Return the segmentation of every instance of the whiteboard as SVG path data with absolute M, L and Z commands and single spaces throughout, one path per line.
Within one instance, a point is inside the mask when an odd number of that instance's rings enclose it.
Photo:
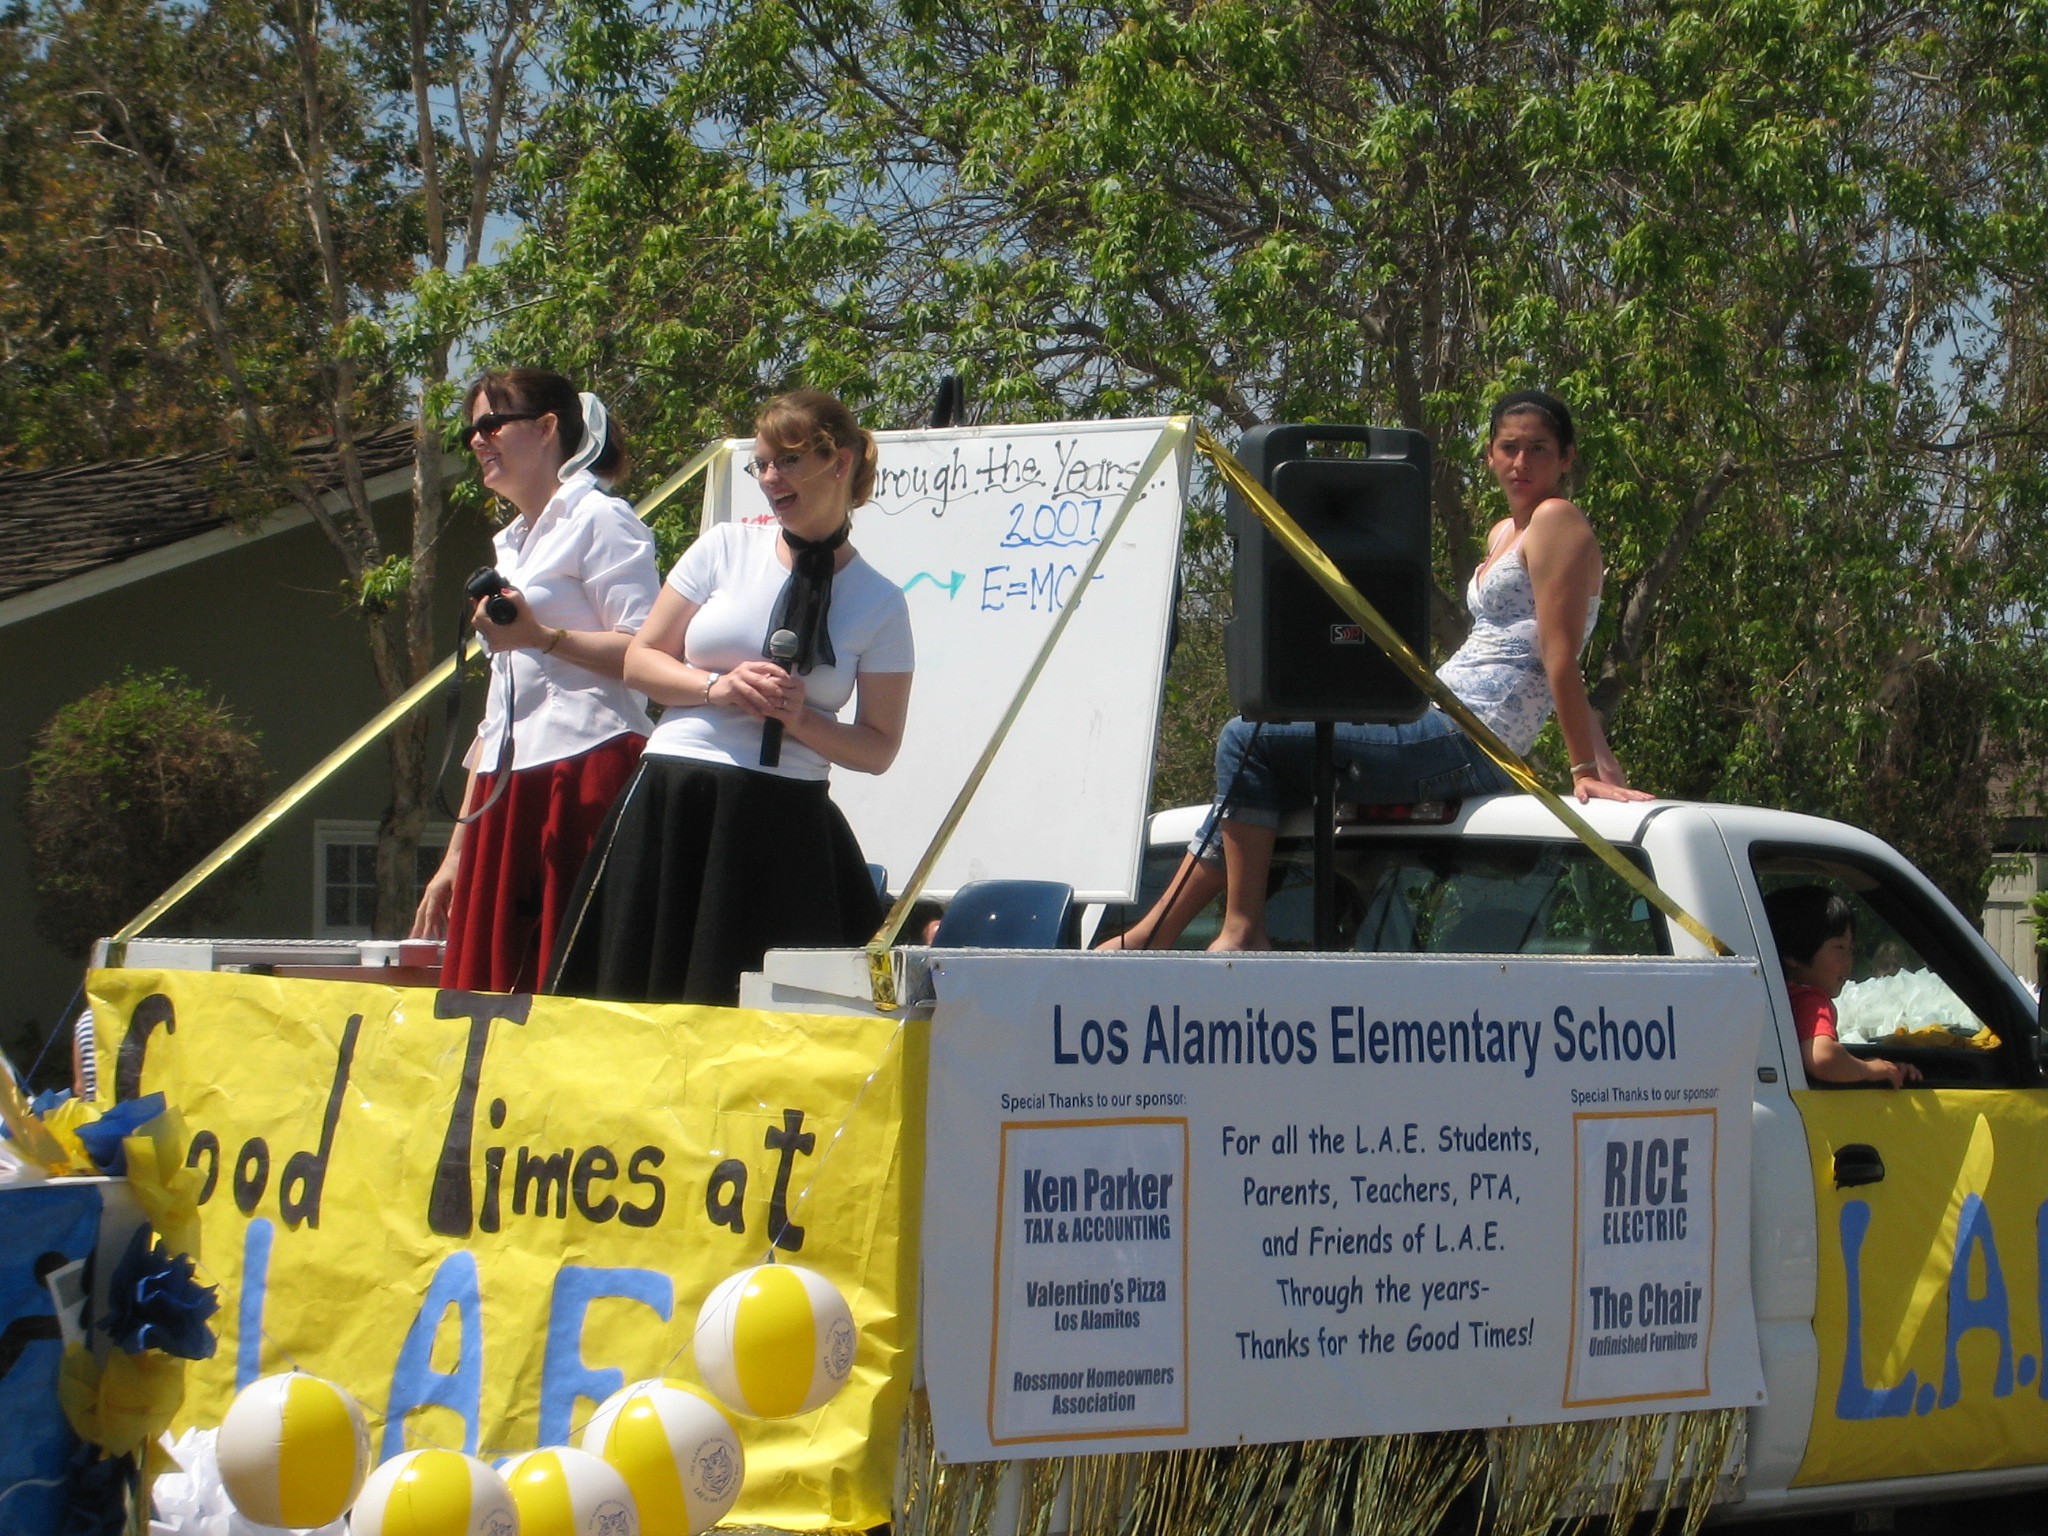
M 870 861 L 886 866 L 892 891 L 906 883 L 994 730 L 1167 419 L 878 432 L 879 470 L 874 498 L 855 512 L 852 542 L 864 558 L 905 592 L 916 642 L 916 671 L 903 746 L 890 772 L 876 777 L 835 767 L 831 788 Z M 1136 891 L 1151 782 L 1192 441 L 1191 433 L 1145 488 L 927 883 L 926 892 L 943 899 L 977 878 L 1031 878 L 1064 881 L 1084 900 L 1129 901 Z M 773 529 L 764 499 L 741 467 L 753 451 L 753 439 L 732 439 L 711 466 L 705 493 L 705 526 L 726 520 Z

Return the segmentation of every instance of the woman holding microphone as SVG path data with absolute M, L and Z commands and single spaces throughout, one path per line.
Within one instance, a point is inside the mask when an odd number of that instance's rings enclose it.
M 553 964 L 551 991 L 623 1001 L 736 1002 L 740 974 L 757 968 L 769 947 L 856 946 L 872 936 L 882 909 L 856 839 L 827 792 L 832 767 L 883 773 L 895 759 L 905 726 L 914 658 L 907 605 L 897 585 L 867 564 L 849 543 L 852 510 L 867 500 L 876 476 L 876 443 L 838 399 L 806 389 L 778 397 L 761 410 L 749 469 L 767 502 L 767 517 L 709 527 L 680 559 L 626 653 L 625 678 L 666 707 L 635 777 L 594 846 Z M 837 718 L 849 700 L 856 704 L 852 721 Z
M 598 400 L 555 372 L 520 368 L 485 374 L 467 392 L 465 440 L 477 458 L 484 485 L 518 512 L 495 536 L 496 569 L 507 586 L 476 604 L 475 627 L 492 654 L 485 716 L 466 760 L 469 772 L 460 820 L 418 906 L 412 937 L 446 939 L 440 985 L 458 990 L 534 991 L 595 832 L 634 769 L 651 725 L 640 699 L 621 678 L 628 641 L 647 618 L 660 585 L 654 539 L 628 505 L 603 490 L 626 467 L 625 447 Z M 513 615 L 499 623 L 485 611 L 502 597 Z

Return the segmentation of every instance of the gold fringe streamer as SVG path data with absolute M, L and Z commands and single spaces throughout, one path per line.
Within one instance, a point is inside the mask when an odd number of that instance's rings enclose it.
M 1049 1536 L 1058 1496 L 1065 1479 L 1068 1465 L 1063 1457 L 1020 1463 L 1018 1474 L 1023 1479 L 1018 1522 L 1018 1536 Z
M 1612 1454 L 1614 1478 L 1607 1514 L 1608 1536 L 1626 1536 L 1650 1489 L 1671 1425 L 1672 1415 L 1635 1415 L 1617 1421 Z M 1647 1536 L 1657 1536 L 1654 1524 Z
M 1217 1480 L 1217 1452 L 1205 1449 L 1151 1453 L 1147 1456 L 1148 1468 L 1137 1478 L 1130 1513 L 1131 1529 L 1146 1531 L 1190 1530 L 1197 1527 L 1206 1496 Z
M 1457 1431 L 1445 1433 L 1376 1437 L 1362 1442 L 1353 1510 L 1349 1521 L 1330 1529 L 1369 1531 L 1379 1536 L 1430 1536 L 1454 1501 L 1483 1473 L 1487 1465 L 1487 1442 L 1482 1431 Z
M 1566 1534 L 1578 1532 L 1586 1517 L 1581 1490 L 1594 1481 L 1606 1462 L 1609 1441 L 1617 1421 L 1610 1419 L 1496 1428 L 1487 1433 L 1492 1484 L 1491 1519 L 1486 1523 L 1493 1536 L 1546 1536 L 1553 1524 L 1577 1514 Z
M 1227 1464 L 1220 1490 L 1221 1497 L 1200 1529 L 1204 1536 L 1226 1536 L 1230 1533 L 1272 1533 L 1275 1513 L 1284 1501 L 1288 1480 L 1299 1445 L 1282 1443 L 1241 1447 Z
M 1342 1529 L 1341 1518 L 1349 1504 L 1356 1481 L 1363 1441 L 1323 1441 L 1300 1443 L 1291 1485 L 1285 1492 L 1272 1524 L 1276 1536 L 1333 1536 Z
M 950 1536 L 964 1528 L 959 1517 L 968 1480 L 974 1469 L 972 1465 L 956 1466 L 940 1465 L 931 1478 L 927 1503 L 926 1536 Z
M 1489 1518 L 1481 1524 L 1486 1536 L 1539 1536 L 1561 1522 L 1570 1536 L 1604 1513 L 1608 1536 L 1625 1536 L 1656 1488 L 1660 1497 L 1645 1536 L 1658 1536 L 1675 1507 L 1684 1509 L 1677 1536 L 1696 1536 L 1709 1513 L 1724 1467 L 1739 1473 L 1747 1422 L 1744 1409 L 1723 1409 L 1500 1429 L 1488 1433 L 1494 1482 Z M 1660 1484 L 1655 1474 L 1669 1449 L 1668 1469 Z
M 1690 1481 L 1680 1536 L 1696 1536 L 1708 1515 L 1723 1469 L 1735 1458 L 1734 1475 L 1739 1475 L 1742 1454 L 1746 1447 L 1746 1410 L 1721 1408 L 1675 1415 L 1676 1425 L 1672 1439 L 1671 1466 L 1657 1520 L 1660 1527 L 1671 1504 L 1673 1492 L 1682 1481 Z
M 1431 1536 L 1457 1499 L 1486 1474 L 1490 1481 L 1477 1536 L 1551 1536 L 1556 1525 L 1572 1536 L 1598 1520 L 1606 1536 L 1625 1536 L 1659 1491 L 1656 1473 L 1668 1450 L 1669 1466 L 1646 1536 L 1657 1536 L 1674 1510 L 1683 1510 L 1675 1536 L 1697 1536 L 1731 1456 L 1738 1472 L 1746 1420 L 1740 1408 L 1495 1429 L 1161 1452 L 946 1465 L 937 1462 L 926 1396 L 918 1392 L 905 1428 L 898 1528 L 903 1536 L 1047 1536 L 1057 1529 L 1077 1536 Z M 1015 1526 L 1002 1519 L 1014 1493 Z
M 962 1499 L 966 1508 L 966 1528 L 970 1536 L 990 1536 L 995 1527 L 1006 1466 L 1000 1462 L 967 1464 L 950 1469 L 962 1483 Z
M 915 1386 L 907 1408 L 901 1438 L 893 1527 L 902 1536 L 931 1536 L 932 1524 L 929 1517 L 933 1478 L 936 1466 L 927 1393 L 922 1386 Z

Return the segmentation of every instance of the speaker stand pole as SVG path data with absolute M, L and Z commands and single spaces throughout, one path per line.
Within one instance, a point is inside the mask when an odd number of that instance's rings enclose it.
M 1314 802 L 1313 867 L 1314 948 L 1323 952 L 1338 948 L 1334 885 L 1335 794 L 1334 725 L 1327 721 L 1316 721 L 1312 773 Z

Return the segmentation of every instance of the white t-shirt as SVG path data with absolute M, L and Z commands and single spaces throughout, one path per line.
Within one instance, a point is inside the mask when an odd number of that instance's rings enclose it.
M 683 660 L 694 667 L 722 673 L 761 658 L 772 615 L 790 574 L 775 556 L 780 527 L 723 523 L 712 526 L 692 544 L 669 574 L 667 585 L 698 607 L 686 630 Z M 857 674 L 912 672 L 914 655 L 907 603 L 898 587 L 857 555 L 833 577 L 828 626 L 836 658 L 832 666 L 820 662 L 805 678 L 807 707 L 835 716 L 853 696 Z M 668 706 L 648 743 L 646 753 L 725 763 L 796 779 L 821 780 L 829 776 L 829 760 L 786 734 L 778 767 L 762 768 L 759 760 L 763 723 L 737 706 Z
M 604 493 L 587 471 L 566 482 L 530 526 L 519 516 L 493 537 L 497 571 L 522 595 L 541 625 L 573 631 L 638 633 L 649 613 L 660 582 L 654 537 L 625 502 Z M 486 773 L 501 768 L 507 669 L 512 677 L 512 768 L 522 769 L 570 758 L 625 733 L 646 735 L 652 728 L 642 696 L 618 679 L 603 677 L 563 658 L 534 649 L 517 649 L 492 656 L 485 716 L 464 763 Z

